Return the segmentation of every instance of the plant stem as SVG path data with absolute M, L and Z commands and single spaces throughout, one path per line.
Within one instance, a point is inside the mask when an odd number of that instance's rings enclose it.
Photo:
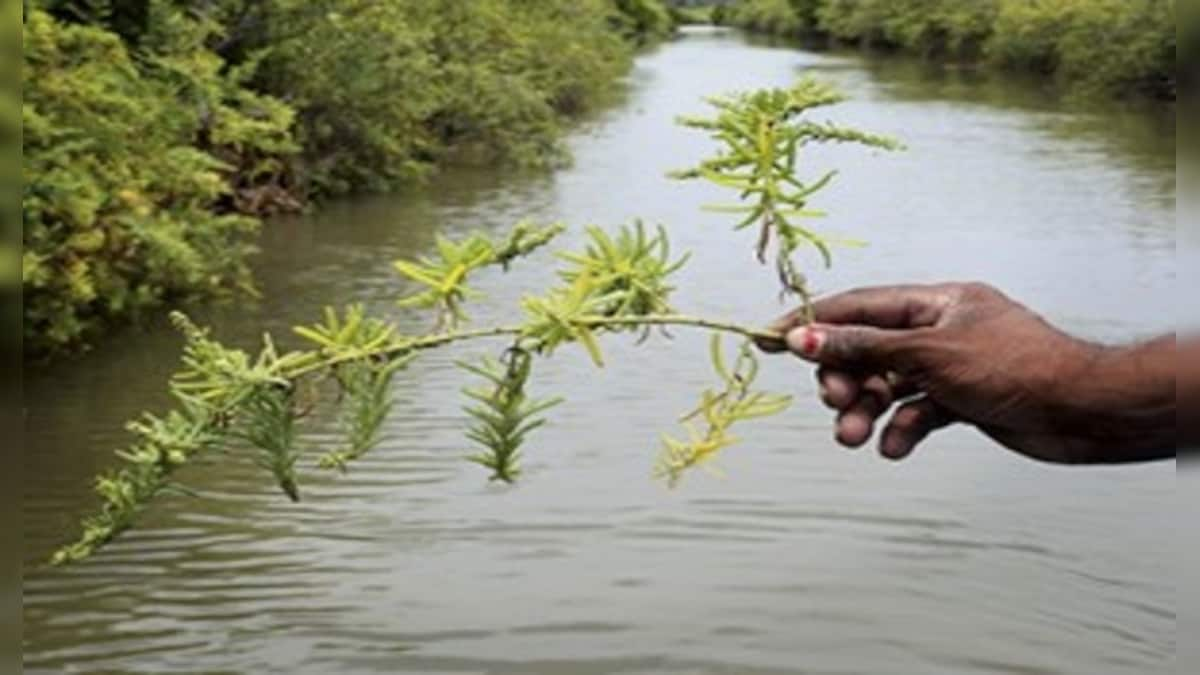
M 696 327 L 736 334 L 749 338 L 772 341 L 782 340 L 783 336 L 777 332 L 764 329 L 753 328 L 734 323 L 676 314 L 662 314 L 631 317 L 583 317 L 580 322 L 593 327 L 610 327 L 667 325 Z
M 434 348 L 459 341 L 520 334 L 523 330 L 518 326 L 500 326 L 482 329 L 444 332 L 397 342 L 388 343 L 378 348 L 344 354 L 322 361 L 305 365 L 283 374 L 287 378 L 294 379 L 346 363 L 379 357 L 392 358 L 411 352 Z
M 295 379 L 345 363 L 374 358 L 392 358 L 405 354 L 439 347 L 456 342 L 496 337 L 522 335 L 522 326 L 497 326 L 489 328 L 445 332 L 387 344 L 376 349 L 340 355 L 323 361 L 307 364 L 281 375 L 290 379 Z M 594 328 L 644 326 L 682 326 L 709 329 L 740 335 L 752 339 L 771 341 L 781 341 L 784 337 L 776 331 L 748 327 L 735 323 L 677 314 L 658 314 L 652 315 L 625 317 L 587 316 L 579 318 L 578 323 Z

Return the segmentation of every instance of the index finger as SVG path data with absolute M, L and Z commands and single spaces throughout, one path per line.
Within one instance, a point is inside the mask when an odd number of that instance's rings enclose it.
M 908 329 L 932 326 L 937 322 L 950 299 L 947 287 L 942 285 L 897 285 L 860 288 L 820 298 L 814 301 L 812 307 L 814 321 L 818 323 L 849 325 L 861 325 L 887 329 Z M 782 333 L 806 323 L 804 312 L 802 308 L 789 313 L 774 323 L 771 328 Z

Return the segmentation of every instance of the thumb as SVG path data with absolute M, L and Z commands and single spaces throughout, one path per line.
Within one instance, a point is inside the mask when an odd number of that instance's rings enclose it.
M 787 333 L 786 342 L 789 350 L 803 359 L 826 366 L 850 370 L 864 369 L 885 371 L 895 369 L 897 355 L 903 347 L 907 331 L 881 329 L 868 326 L 852 325 L 809 324 L 794 329 Z

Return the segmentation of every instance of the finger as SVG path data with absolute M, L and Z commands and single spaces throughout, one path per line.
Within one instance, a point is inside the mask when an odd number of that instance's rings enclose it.
M 856 372 L 878 372 L 903 371 L 918 331 L 889 330 L 863 326 L 839 326 L 824 324 L 814 324 L 794 329 L 787 334 L 786 341 L 789 350 L 804 359 L 833 369 Z
M 846 372 L 827 368 L 820 368 L 817 372 L 820 398 L 827 407 L 836 410 L 843 410 L 849 407 L 859 395 L 861 378 Z
M 942 311 L 950 302 L 950 285 L 899 285 L 895 286 L 861 288 L 821 298 L 813 302 L 811 312 L 813 322 L 833 324 L 855 324 L 891 329 L 912 328 L 932 325 L 936 323 Z M 774 331 L 785 334 L 792 329 L 808 323 L 808 313 L 802 307 L 789 313 L 771 324 L 770 328 Z
M 908 456 L 918 444 L 934 431 L 950 424 L 954 421 L 954 416 L 929 398 L 924 397 L 899 406 L 880 435 L 879 447 L 881 455 L 891 460 L 899 460 Z
M 884 376 L 891 388 L 893 402 L 900 401 L 921 393 L 921 390 L 917 383 L 910 377 L 905 376 L 893 371 L 890 371 Z
M 817 378 L 819 385 L 819 396 L 823 403 L 831 409 L 841 411 L 847 409 L 858 397 L 863 382 L 869 375 L 852 373 L 825 367 L 817 369 Z M 890 397 L 893 402 L 902 400 L 920 393 L 920 389 L 912 379 L 893 372 L 888 372 L 883 377 L 890 388 Z
M 764 353 L 773 354 L 787 351 L 786 334 L 786 330 L 775 330 L 775 328 L 769 328 L 778 335 L 770 337 L 757 334 L 753 339 L 755 346 Z M 777 320 L 774 325 L 782 325 Z
M 860 394 L 856 400 L 839 416 L 836 424 L 835 437 L 840 444 L 852 448 L 858 448 L 871 438 L 876 420 L 891 406 L 893 400 L 889 383 L 881 376 L 871 376 L 862 383 Z

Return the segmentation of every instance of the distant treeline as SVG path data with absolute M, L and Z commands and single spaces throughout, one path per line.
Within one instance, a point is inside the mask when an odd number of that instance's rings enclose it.
M 829 39 L 851 44 L 906 50 L 933 58 L 978 62 L 1053 76 L 1069 86 L 1120 96 L 1149 96 L 1173 100 L 1176 96 L 1176 27 L 1175 0 L 742 0 L 726 7 L 714 7 L 714 21 L 777 35 Z
M 246 262 L 261 215 L 296 209 L 311 199 L 360 191 L 384 190 L 429 176 L 438 165 L 454 161 L 546 165 L 560 161 L 563 123 L 596 105 L 628 69 L 636 46 L 671 33 L 672 16 L 658 0 L 74 0 L 29 1 L 24 22 L 24 151 L 23 240 L 24 344 L 27 355 L 42 355 L 78 346 L 114 320 L 127 320 L 172 299 L 251 285 Z

